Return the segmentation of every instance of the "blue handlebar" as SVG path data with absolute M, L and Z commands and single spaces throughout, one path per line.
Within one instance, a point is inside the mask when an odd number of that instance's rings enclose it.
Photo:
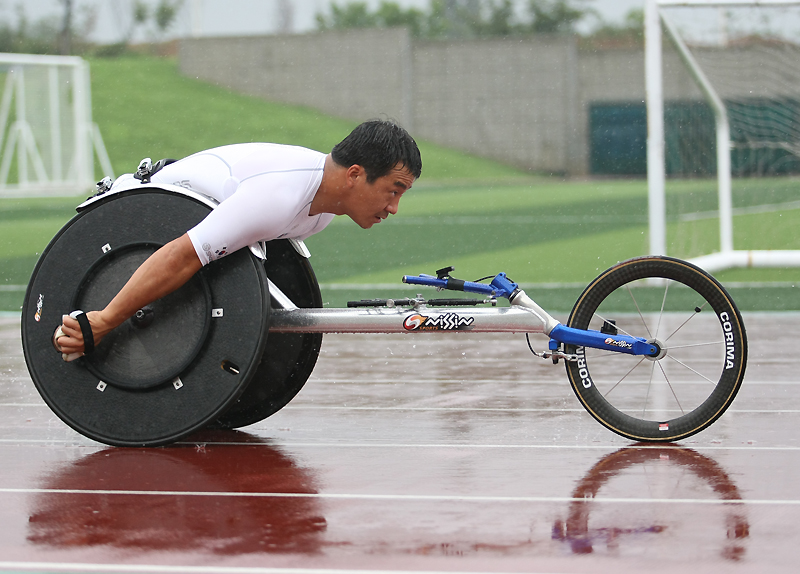
M 504 297 L 508 298 L 518 290 L 518 285 L 507 278 L 505 273 L 499 273 L 492 281 L 490 285 L 474 282 L 461 280 L 448 277 L 440 278 L 424 274 L 417 276 L 403 276 L 402 281 L 407 284 L 415 284 L 435 287 L 439 289 L 445 289 L 477 293 L 491 296 Z

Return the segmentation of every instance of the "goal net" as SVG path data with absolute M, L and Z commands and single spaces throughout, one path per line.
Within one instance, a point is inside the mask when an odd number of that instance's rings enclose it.
M 795 232 L 800 222 L 800 3 L 777 0 L 730 1 L 700 0 L 647 0 L 645 16 L 648 123 L 648 174 L 651 252 L 689 258 L 708 271 L 747 266 L 774 267 L 800 266 L 800 236 Z
M 91 189 L 96 181 L 94 167 L 95 155 L 99 161 L 104 175 L 114 175 L 98 128 L 92 121 L 88 64 L 79 57 L 14 54 L 0 54 L 0 84 L 3 88 L 0 104 L 0 197 L 9 197 L 53 195 L 71 195 Z

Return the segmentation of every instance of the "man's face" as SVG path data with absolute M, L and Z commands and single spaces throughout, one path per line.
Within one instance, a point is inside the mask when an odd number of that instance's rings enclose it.
M 391 214 L 397 214 L 400 198 L 413 185 L 415 178 L 403 165 L 395 168 L 386 175 L 376 179 L 371 183 L 367 182 L 366 173 L 362 171 L 354 180 L 353 191 L 353 200 L 348 215 L 362 228 L 367 229 L 387 218 Z

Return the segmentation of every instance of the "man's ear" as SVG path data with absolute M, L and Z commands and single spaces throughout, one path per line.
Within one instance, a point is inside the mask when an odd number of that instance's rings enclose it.
M 352 187 L 360 177 L 366 178 L 366 172 L 363 167 L 357 164 L 355 164 L 347 168 L 345 175 L 346 182 L 348 187 Z

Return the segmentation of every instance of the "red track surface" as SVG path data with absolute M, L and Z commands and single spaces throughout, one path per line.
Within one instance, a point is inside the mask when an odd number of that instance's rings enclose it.
M 204 432 L 168 449 L 124 449 L 104 447 L 71 431 L 42 403 L 28 376 L 21 353 L 18 319 L 0 319 L 0 572 L 280 572 L 324 574 L 343 571 L 512 572 L 797 572 L 800 555 L 798 476 L 800 472 L 800 388 L 796 339 L 800 333 L 800 315 L 745 315 L 750 344 L 747 378 L 732 408 L 712 427 L 678 445 L 652 447 L 633 444 L 608 432 L 581 410 L 562 368 L 531 356 L 522 336 L 327 335 L 316 371 L 300 395 L 280 413 L 240 432 Z

